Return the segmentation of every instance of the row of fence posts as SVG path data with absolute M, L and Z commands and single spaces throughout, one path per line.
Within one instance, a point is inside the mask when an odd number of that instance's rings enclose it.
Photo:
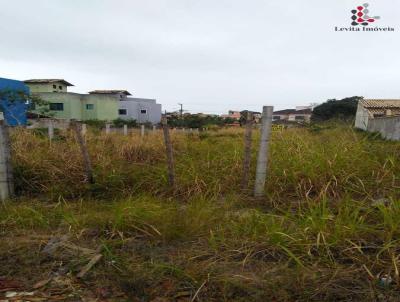
M 54 137 L 54 125 L 53 121 L 49 121 L 47 127 L 48 125 L 48 136 L 51 141 Z M 87 125 L 83 123 L 80 124 L 82 134 L 85 135 L 87 131 Z M 123 135 L 128 135 L 128 125 L 124 124 L 122 130 Z M 111 132 L 111 126 L 110 124 L 106 124 L 105 131 L 106 134 L 110 134 Z M 145 126 L 143 125 L 141 125 L 140 132 L 141 137 L 145 136 Z M 153 126 L 152 131 L 155 132 L 157 128 L 155 127 L 157 126 Z M 73 122 L 75 121 L 71 121 L 71 124 L 75 123 Z
M 264 106 L 262 114 L 261 137 L 259 150 L 257 160 L 254 194 L 255 197 L 260 197 L 264 195 L 266 177 L 267 175 L 268 150 L 269 140 L 271 130 L 273 106 Z M 11 147 L 8 128 L 5 124 L 4 120 L 0 120 L 0 200 L 4 201 L 14 196 L 14 186 L 13 171 L 11 161 Z M 95 184 L 92 165 L 85 138 L 87 130 L 86 124 L 80 123 L 75 121 L 71 121 L 71 126 L 77 139 L 82 156 L 86 181 L 91 184 Z M 242 190 L 246 192 L 248 188 L 251 161 L 252 147 L 253 115 L 248 111 L 246 118 L 246 123 L 244 139 L 244 147 L 243 170 L 241 185 Z M 168 182 L 171 188 L 175 188 L 175 169 L 172 143 L 166 117 L 163 117 L 161 122 L 165 144 L 168 172 Z M 51 120 L 48 126 L 48 133 L 50 142 L 54 137 L 54 125 Z M 128 136 L 128 128 L 126 124 L 123 127 L 123 134 Z M 140 131 L 142 138 L 145 134 L 145 128 L 143 124 Z M 108 135 L 111 131 L 111 127 L 108 123 L 105 128 Z M 157 128 L 153 126 L 153 132 Z
M 273 106 L 263 106 L 260 144 L 257 160 L 254 194 L 255 197 L 262 197 L 265 192 L 265 185 L 267 174 L 268 153 L 268 149 L 271 130 L 273 110 Z M 247 191 L 248 187 L 251 161 L 253 120 L 253 116 L 251 112 L 247 112 L 245 133 L 244 140 L 244 149 L 243 170 L 241 187 L 243 191 Z M 167 120 L 164 116 L 162 120 L 162 125 L 166 149 L 168 170 L 168 177 L 169 185 L 173 188 L 175 185 L 175 177 L 173 153 L 173 147 L 170 139 L 169 128 L 167 124 Z

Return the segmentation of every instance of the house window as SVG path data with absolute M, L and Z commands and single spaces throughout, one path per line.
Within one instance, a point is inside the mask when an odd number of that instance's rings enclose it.
M 141 109 L 140 112 L 142 114 L 147 114 L 147 109 Z
M 86 104 L 86 110 L 93 110 L 94 108 L 94 104 Z
M 280 120 L 281 118 L 281 116 L 273 116 L 273 120 Z
M 296 115 L 295 118 L 295 120 L 304 120 L 304 116 Z
M 63 111 L 64 109 L 64 104 L 62 103 L 50 103 L 49 108 L 50 110 L 57 111 Z
M 127 115 L 127 109 L 119 109 L 119 115 Z
M 59 86 L 59 89 L 62 90 L 64 88 L 61 86 Z
M 56 89 L 58 87 L 55 85 L 53 85 L 53 89 Z

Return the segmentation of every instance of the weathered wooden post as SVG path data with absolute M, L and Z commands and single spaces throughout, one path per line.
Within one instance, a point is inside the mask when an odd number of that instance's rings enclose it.
M 268 146 L 271 129 L 273 109 L 273 106 L 263 106 L 262 120 L 261 133 L 260 145 L 257 162 L 256 173 L 255 185 L 254 192 L 255 197 L 260 197 L 264 195 L 266 175 L 267 175 Z
M 141 125 L 141 137 L 144 137 L 145 133 L 145 125 Z
M 174 167 L 173 150 L 169 132 L 169 129 L 167 123 L 167 118 L 163 116 L 162 121 L 162 126 L 164 135 L 164 139 L 166 148 L 167 161 L 168 167 L 168 175 L 169 185 L 172 187 L 176 186 L 175 185 L 175 176 Z
M 0 198 L 2 202 L 3 202 L 14 196 L 14 181 L 12 164 L 11 159 L 11 146 L 9 134 L 9 128 L 4 120 L 0 120 Z
M 81 124 L 80 124 L 75 121 L 71 121 L 71 125 L 72 127 L 75 132 L 80 149 L 82 154 L 86 178 L 86 182 L 93 184 L 95 183 L 92 166 L 85 140 L 82 134 L 82 129 Z
M 106 134 L 109 134 L 110 132 L 110 128 L 111 126 L 108 122 L 106 125 Z
M 128 135 L 128 127 L 125 123 L 123 126 L 123 133 L 125 136 Z
M 49 120 L 48 125 L 48 134 L 50 142 L 53 140 L 54 136 L 54 125 L 52 120 Z
M 252 134 L 253 122 L 253 118 L 252 113 L 248 111 L 247 113 L 246 120 L 246 125 L 244 141 L 244 156 L 243 165 L 242 186 L 242 190 L 246 190 L 248 185 L 251 159 Z

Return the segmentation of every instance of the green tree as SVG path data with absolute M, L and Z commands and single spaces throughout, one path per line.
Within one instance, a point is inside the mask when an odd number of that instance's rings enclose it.
M 22 90 L 4 89 L 0 89 L 0 100 L 7 100 L 9 104 L 17 102 L 24 102 L 28 104 L 27 112 L 34 111 L 36 114 L 44 116 L 51 116 L 52 114 L 49 109 L 48 102 L 43 100 L 43 99 L 36 95 L 29 94 Z M 1 101 L 0 104 L 0 112 L 3 112 L 8 109 L 5 105 L 4 107 Z
M 314 108 L 312 115 L 312 121 L 324 121 L 332 119 L 350 120 L 354 118 L 356 114 L 357 109 L 358 101 L 363 99 L 363 97 L 358 96 L 354 96 L 339 100 L 331 99 L 324 103 Z
M 137 123 L 136 120 L 132 119 L 123 119 L 119 118 L 114 120 L 113 121 L 113 125 L 118 128 L 122 128 L 126 123 L 127 126 L 132 128 L 137 127 Z
M 172 127 L 198 128 L 202 128 L 211 125 L 223 126 L 225 124 L 231 121 L 226 121 L 222 118 L 218 116 L 211 115 L 189 114 L 185 114 L 182 118 L 179 116 L 172 116 L 168 118 L 168 124 Z

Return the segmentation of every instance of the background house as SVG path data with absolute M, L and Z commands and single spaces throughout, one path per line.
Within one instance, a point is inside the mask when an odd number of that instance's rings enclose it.
M 162 109 L 161 104 L 157 104 L 155 99 L 135 98 L 126 98 L 120 100 L 119 105 L 119 117 L 126 119 L 133 119 L 140 123 L 144 123 L 149 122 L 153 124 L 160 123 L 161 119 L 161 113 Z
M 310 122 L 312 111 L 311 109 L 302 109 L 298 110 L 294 109 L 287 109 L 283 110 L 275 111 L 273 113 L 273 121 L 283 121 L 302 122 Z
M 44 92 L 67 92 L 67 87 L 74 86 L 74 85 L 62 79 L 32 79 L 30 80 L 25 80 L 24 83 L 28 85 L 31 93 Z
M 220 116 L 223 118 L 228 118 L 238 120 L 241 118 L 241 114 L 240 111 L 236 111 L 230 110 L 229 109 L 228 114 L 224 114 Z
M 365 99 L 358 102 L 357 110 L 356 114 L 355 127 L 364 130 L 368 130 L 368 126 L 371 120 L 381 117 L 387 117 L 400 116 L 400 99 Z
M 8 125 L 13 126 L 22 125 L 26 125 L 27 121 L 26 113 L 28 105 L 26 101 L 25 97 L 29 95 L 29 89 L 23 82 L 15 80 L 0 78 L 0 109 L 3 113 L 3 117 Z
M 262 113 L 260 112 L 251 111 L 247 110 L 244 110 L 240 112 L 241 116 L 240 121 L 241 119 L 241 123 L 244 123 L 247 118 L 247 114 L 248 112 L 251 113 L 253 120 L 254 123 L 260 123 L 262 115 Z
M 88 93 L 94 95 L 107 95 L 114 96 L 119 99 L 118 110 L 118 117 L 124 119 L 130 119 L 135 120 L 139 123 L 149 123 L 156 124 L 161 122 L 161 104 L 157 104 L 155 99 L 136 98 L 128 97 L 132 94 L 125 90 L 95 90 Z
M 91 120 L 95 119 L 100 120 L 110 121 L 118 118 L 118 103 L 119 99 L 114 95 L 102 94 L 84 94 L 72 93 L 67 91 L 68 87 L 73 85 L 66 81 L 61 79 L 38 79 L 36 80 L 29 80 L 25 81 L 33 93 L 45 101 L 49 103 L 49 114 L 55 118 L 60 119 L 66 119 L 87 120 Z
M 356 115 L 355 127 L 364 130 L 371 132 L 379 132 L 383 138 L 391 140 L 400 140 L 400 99 L 368 99 L 364 100 L 359 100 Z

